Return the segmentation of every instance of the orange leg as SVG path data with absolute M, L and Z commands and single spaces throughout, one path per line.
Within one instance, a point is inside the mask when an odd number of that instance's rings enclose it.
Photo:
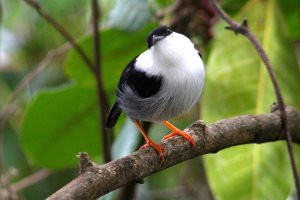
M 195 143 L 194 139 L 188 134 L 183 131 L 180 130 L 167 121 L 163 121 L 164 125 L 168 127 L 169 129 L 173 131 L 173 132 L 163 138 L 163 140 L 165 140 L 176 135 L 180 135 L 186 139 L 194 148 L 196 144 Z
M 146 140 L 146 144 L 140 147 L 140 149 L 143 149 L 147 147 L 152 147 L 156 150 L 159 155 L 161 161 L 162 160 L 163 162 L 164 158 L 163 155 L 164 149 L 159 145 L 153 142 L 147 135 L 143 129 L 139 121 L 133 120 L 134 123 L 138 129 L 142 134 L 145 140 Z

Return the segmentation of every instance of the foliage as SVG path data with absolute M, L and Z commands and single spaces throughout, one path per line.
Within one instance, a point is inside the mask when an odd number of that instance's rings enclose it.
M 99 142 L 101 138 L 99 139 L 98 132 L 94 131 L 99 129 L 99 126 L 96 120 L 98 116 L 97 110 L 94 109 L 96 105 L 96 95 L 92 89 L 85 88 L 81 88 L 77 86 L 69 86 L 67 87 L 46 91 L 40 91 L 31 102 L 25 115 L 21 136 L 21 141 L 25 151 L 35 165 L 51 168 L 64 168 L 77 165 L 77 160 L 74 156 L 79 152 L 86 151 L 93 157 L 102 153 Z
M 20 96 L 4 132 L 4 167 L 6 171 L 13 166 L 18 169 L 20 175 L 12 181 L 16 182 L 39 169 L 45 168 L 53 170 L 53 174 L 42 182 L 20 191 L 24 199 L 43 199 L 61 187 L 74 177 L 77 164 L 76 154 L 81 151 L 87 151 L 94 161 L 101 163 L 103 155 L 99 130 L 96 88 L 94 77 L 75 50 L 71 48 L 52 59 L 47 69 L 37 75 Z M 204 43 L 202 47 L 205 53 L 207 80 L 201 103 L 202 118 L 208 123 L 227 117 L 243 114 L 256 114 L 268 112 L 271 104 L 275 101 L 273 89 L 265 69 L 256 52 L 245 38 L 224 29 L 225 24 L 221 22 L 214 27 L 215 36 L 210 43 Z M 287 199 L 293 188 L 293 184 L 285 144 L 281 143 L 245 145 L 228 149 L 216 154 L 204 156 L 205 170 L 215 199 Z M 300 39 L 299 23 L 300 9 L 299 0 L 284 1 L 280 0 L 241 0 L 237 1 L 223 0 L 222 5 L 238 22 L 247 17 L 251 29 L 259 39 L 270 57 L 287 104 L 300 108 L 300 79 L 299 68 L 293 42 Z M 48 51 L 63 45 L 66 41 L 30 7 L 26 6 L 23 1 L 12 0 L 0 2 L 1 17 L 0 26 L 0 107 L 2 112 L 9 98 L 22 78 L 32 70 L 46 55 Z M 138 54 L 146 49 L 145 38 L 150 30 L 159 23 L 150 20 L 161 9 L 167 10 L 175 3 L 170 0 L 144 0 L 136 1 L 114 0 L 101 0 L 102 13 L 101 20 L 101 60 L 105 90 L 111 103 L 114 99 L 115 91 L 121 72 L 128 62 Z M 209 195 L 203 196 L 200 189 L 206 183 L 201 159 L 197 159 L 173 167 L 148 178 L 143 185 L 137 187 L 137 198 L 147 195 L 149 199 L 194 198 L 198 195 L 207 200 Z M 93 59 L 93 37 L 88 29 L 90 21 L 90 1 L 68 1 L 41 1 L 41 5 L 75 37 L 89 58 Z M 112 148 L 113 159 L 127 155 L 138 148 L 141 137 L 131 122 L 122 117 L 114 131 L 115 138 Z M 154 124 L 150 130 L 150 136 L 159 141 L 168 131 L 159 124 Z M 191 113 L 174 121 L 182 128 L 196 119 Z M 164 20 L 165 24 L 177 18 L 172 13 L 167 13 Z M 181 187 L 188 193 L 165 192 L 171 190 L 180 191 Z M 116 199 L 116 193 L 106 196 L 106 199 Z M 193 38 L 199 42 L 201 38 Z
M 270 105 L 275 101 L 274 92 L 267 73 L 263 64 L 254 50 L 246 39 L 242 37 L 237 37 L 233 34 L 225 30 L 219 29 L 225 25 L 221 22 L 217 28 L 219 28 L 215 38 L 212 50 L 207 65 L 207 78 L 206 91 L 204 98 L 203 117 L 210 122 L 230 116 L 244 114 L 260 114 L 270 111 Z M 290 171 L 290 167 L 285 143 L 271 143 L 273 144 L 256 145 L 245 145 L 228 149 L 220 152 L 216 155 L 205 156 L 205 162 L 211 186 L 215 194 L 223 199 L 286 199 L 293 185 L 293 180 Z M 300 90 L 300 76 L 294 52 L 288 36 L 285 31 L 286 25 L 282 15 L 282 10 L 278 6 L 276 1 L 261 1 L 253 0 L 245 4 L 235 18 L 240 22 L 246 15 L 250 23 L 250 27 L 258 37 L 270 57 L 273 66 L 287 104 L 299 108 L 300 97 L 299 93 L 292 92 Z M 278 184 L 271 184 L 275 179 Z M 238 190 L 243 192 L 235 192 Z

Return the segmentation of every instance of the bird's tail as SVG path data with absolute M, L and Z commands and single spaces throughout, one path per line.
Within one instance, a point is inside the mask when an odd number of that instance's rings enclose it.
M 105 123 L 106 128 L 113 128 L 117 121 L 122 111 L 122 109 L 118 106 L 117 102 L 115 102 L 110 111 L 108 116 L 106 120 L 106 125 Z

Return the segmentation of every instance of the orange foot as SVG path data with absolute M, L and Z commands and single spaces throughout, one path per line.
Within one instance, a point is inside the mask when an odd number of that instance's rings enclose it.
M 168 122 L 167 121 L 163 121 L 163 122 L 167 127 L 173 131 L 172 133 L 164 137 L 163 136 L 163 140 L 165 140 L 176 135 L 180 135 L 186 139 L 194 148 L 196 145 L 194 139 L 188 134 L 183 131 L 182 131 L 174 126 Z
M 146 144 L 140 147 L 140 149 L 143 149 L 147 147 L 152 147 L 156 150 L 159 155 L 161 161 L 164 161 L 164 157 L 163 155 L 164 149 L 159 145 L 153 142 L 147 135 L 143 129 L 139 121 L 135 120 L 133 120 L 134 123 L 138 129 L 142 134 L 146 141 Z
M 140 149 L 143 149 L 147 147 L 152 147 L 156 150 L 159 155 L 161 161 L 165 160 L 164 159 L 163 152 L 164 152 L 164 148 L 159 145 L 155 143 L 151 140 L 148 140 L 147 143 L 140 147 Z

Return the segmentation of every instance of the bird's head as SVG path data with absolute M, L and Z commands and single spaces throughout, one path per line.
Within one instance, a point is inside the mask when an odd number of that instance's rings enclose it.
M 165 26 L 161 26 L 157 28 L 150 32 L 147 38 L 147 42 L 148 46 L 149 49 L 157 43 L 167 37 L 173 33 L 173 32 L 169 27 Z

